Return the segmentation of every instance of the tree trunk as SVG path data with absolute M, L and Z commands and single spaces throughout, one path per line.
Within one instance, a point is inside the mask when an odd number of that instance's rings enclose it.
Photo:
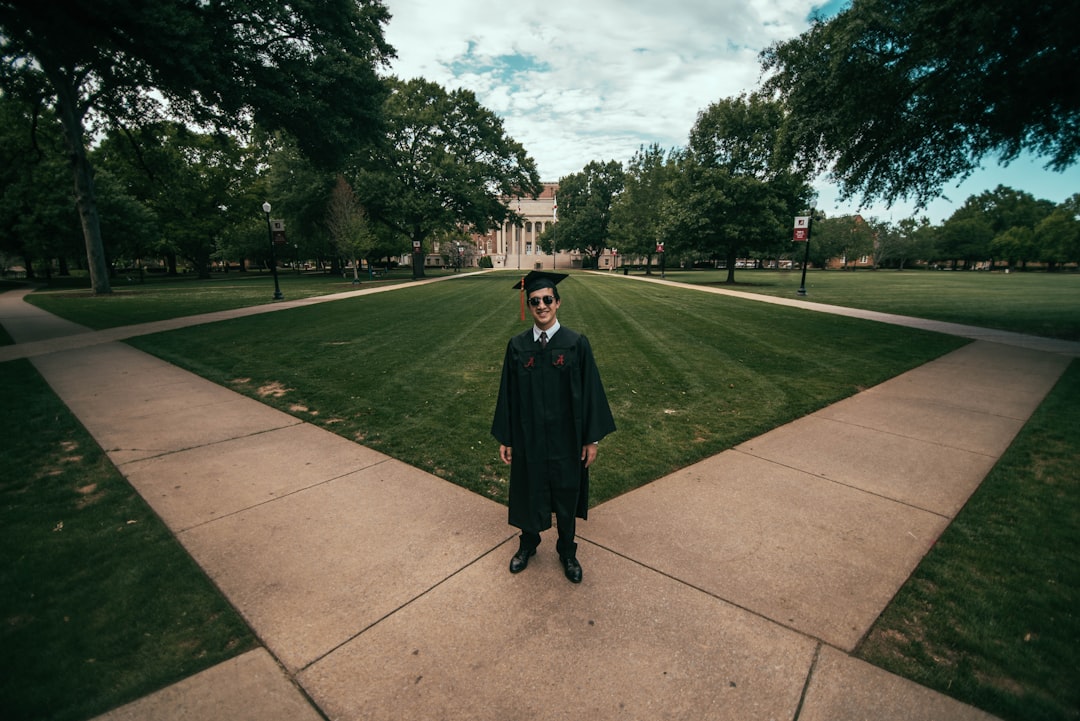
M 733 284 L 735 283 L 735 267 L 737 260 L 737 256 L 734 247 L 729 247 L 726 258 L 727 271 L 727 276 L 726 283 Z
M 78 110 L 77 90 L 59 71 L 46 69 L 57 93 L 57 110 L 62 123 L 69 156 L 69 162 L 73 173 L 76 202 L 83 230 L 92 290 L 96 294 L 108 294 L 112 292 L 101 234 L 99 217 L 94 189 L 92 169 L 86 151 L 82 112 Z

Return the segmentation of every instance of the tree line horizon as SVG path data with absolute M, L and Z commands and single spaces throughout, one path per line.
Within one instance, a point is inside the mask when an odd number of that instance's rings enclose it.
M 533 159 L 471 91 L 384 74 L 395 52 L 382 35 L 390 13 L 378 0 L 338 0 L 294 6 L 268 0 L 207 2 L 107 0 L 92 7 L 0 0 L 0 252 L 34 270 L 86 268 L 94 294 L 108 294 L 112 269 L 148 258 L 163 258 L 173 272 L 180 261 L 207 277 L 214 263 L 266 263 L 272 254 L 260 205 L 270 200 L 275 217 L 286 219 L 291 251 L 332 262 L 387 259 L 467 237 L 520 219 L 505 198 L 537 195 L 542 187 Z M 795 215 L 812 210 L 816 197 L 805 177 L 825 172 L 841 189 L 842 199 L 930 202 L 950 180 L 966 178 L 989 153 L 1008 161 L 1027 151 L 1046 158 L 1049 170 L 1069 168 L 1080 152 L 1080 92 L 1064 83 L 1076 61 L 1067 18 L 1080 19 L 1080 8 L 1064 0 L 1033 4 L 1013 0 L 974 9 L 955 0 L 856 0 L 833 18 L 814 17 L 807 32 L 762 51 L 762 83 L 753 91 L 709 103 L 700 111 L 683 147 L 642 146 L 628 162 L 595 160 L 559 180 L 559 219 L 540 236 L 544 250 L 574 248 L 592 256 L 611 246 L 624 255 L 651 256 L 658 243 L 686 258 L 725 260 L 732 278 L 737 257 L 781 257 Z M 869 255 L 878 263 L 999 261 L 1018 268 L 1035 261 L 1054 269 L 1080 261 L 1080 192 L 1059 205 L 1001 185 L 971 198 L 939 227 L 915 216 L 893 223 L 850 215 L 816 223 L 810 258 L 820 265 L 820 254 Z

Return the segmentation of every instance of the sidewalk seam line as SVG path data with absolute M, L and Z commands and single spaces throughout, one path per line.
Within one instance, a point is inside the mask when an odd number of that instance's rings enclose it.
M 952 516 L 933 510 L 875 492 L 835 479 L 786 464 L 736 448 L 731 448 L 730 451 L 742 454 L 755 459 L 817 478 L 830 483 L 910 508 L 927 513 L 951 522 Z
M 383 622 L 431 593 L 436 589 L 493 553 L 515 537 L 513 533 L 503 541 L 481 554 L 424 590 L 376 619 L 353 634 L 304 665 L 297 668 L 296 675 L 298 676 L 330 656 Z
M 999 458 L 1001 454 L 988 453 L 969 449 L 953 445 L 949 445 L 935 440 L 925 439 L 846 420 L 832 418 L 820 414 L 830 406 L 826 407 L 812 413 L 803 418 L 814 418 L 818 420 L 834 423 L 884 434 L 897 438 L 930 444 L 951 451 L 958 451 L 988 458 Z M 984 415 L 994 415 L 992 414 L 980 414 Z M 784 427 L 780 426 L 776 430 Z
M 319 488 L 324 485 L 338 481 L 353 474 L 371 469 L 394 460 L 390 457 L 365 466 L 354 469 L 331 478 L 327 478 L 315 483 L 264 500 L 213 518 L 195 524 L 176 531 L 178 535 L 227 519 L 277 501 L 286 499 L 298 494 Z M 128 483 L 135 487 L 132 482 L 128 479 Z
M 813 641 L 820 645 L 825 643 L 823 640 L 811 635 L 805 631 L 786 624 L 717 594 L 664 571 L 653 567 L 639 560 L 630 557 L 610 547 L 589 539 L 587 536 L 579 534 L 578 538 L 619 557 L 633 564 L 650 571 L 681 585 L 773 625 L 791 632 L 799 636 Z
M 820 656 L 821 650 L 823 645 L 820 641 L 815 649 L 813 657 L 809 668 L 807 674 L 793 718 L 793 721 L 799 721 L 806 699 Z
M 162 451 L 157 454 L 125 461 L 116 461 L 110 460 L 118 469 L 140 462 L 164 458 L 173 455 L 205 448 L 211 448 L 218 445 L 230 442 L 244 440 L 268 433 L 294 427 L 306 423 L 301 419 L 290 416 L 295 422 L 242 435 L 212 441 L 182 448 Z M 103 449 L 107 455 L 116 452 L 141 450 L 137 448 L 127 448 L 117 447 L 110 449 Z

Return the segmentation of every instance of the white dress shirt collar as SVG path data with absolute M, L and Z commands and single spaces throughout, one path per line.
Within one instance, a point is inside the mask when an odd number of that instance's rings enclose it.
M 546 331 L 549 342 L 561 326 L 557 318 L 551 328 Z M 534 323 L 533 332 L 534 341 L 538 342 L 542 331 Z

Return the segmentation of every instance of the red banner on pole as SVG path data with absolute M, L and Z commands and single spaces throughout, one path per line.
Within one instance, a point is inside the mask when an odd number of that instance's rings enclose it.
M 795 216 L 795 222 L 793 240 L 795 242 L 806 242 L 809 240 L 810 216 Z

